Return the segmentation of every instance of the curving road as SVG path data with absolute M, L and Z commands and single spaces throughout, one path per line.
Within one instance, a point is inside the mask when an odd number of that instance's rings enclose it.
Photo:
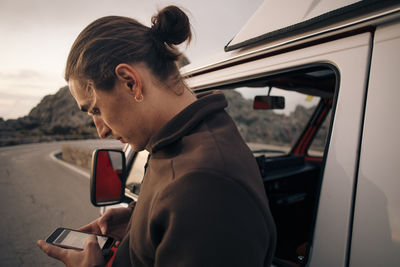
M 63 144 L 70 144 L 93 147 L 116 146 L 115 141 L 92 140 L 88 141 L 59 142 L 24 145 L 0 148 L 0 259 L 0 266 L 64 266 L 57 261 L 46 256 L 36 245 L 36 240 L 45 238 L 57 227 L 61 226 L 76 228 L 89 222 L 98 217 L 99 210 L 90 204 L 89 195 L 89 179 L 84 175 L 64 166 L 52 158 L 49 154 L 60 149 Z

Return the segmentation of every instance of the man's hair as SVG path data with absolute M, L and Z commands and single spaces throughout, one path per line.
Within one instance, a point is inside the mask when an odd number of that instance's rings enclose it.
M 92 84 L 96 89 L 105 90 L 112 90 L 116 80 L 115 67 L 121 63 L 145 63 L 158 80 L 167 84 L 172 81 L 180 81 L 181 77 L 176 62 L 182 55 L 176 46 L 186 41 L 191 42 L 191 30 L 188 17 L 181 9 L 175 6 L 168 6 L 151 18 L 152 26 L 148 27 L 131 18 L 118 16 L 108 16 L 96 20 L 86 27 L 79 35 L 73 44 L 68 57 L 65 72 L 65 80 L 76 79 L 84 85 Z

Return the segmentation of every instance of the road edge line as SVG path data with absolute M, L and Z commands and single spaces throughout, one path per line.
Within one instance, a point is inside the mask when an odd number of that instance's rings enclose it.
M 80 169 L 75 166 L 60 159 L 55 156 L 56 154 L 61 153 L 61 150 L 59 149 L 50 153 L 50 158 L 55 161 L 64 166 L 82 175 L 89 179 L 90 179 L 90 175 L 89 172 L 86 172 Z

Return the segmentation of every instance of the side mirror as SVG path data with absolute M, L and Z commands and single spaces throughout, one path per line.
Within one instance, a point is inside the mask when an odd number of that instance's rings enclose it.
M 119 150 L 107 149 L 98 149 L 93 152 L 92 163 L 92 168 L 90 181 L 91 195 L 91 203 L 95 206 L 103 206 L 121 203 L 124 198 L 124 191 L 127 174 L 126 173 L 126 166 L 125 153 Z
M 269 96 L 255 96 L 255 98 L 253 104 L 253 109 L 257 110 L 258 109 L 272 110 L 273 109 L 284 109 L 285 107 L 285 98 L 282 96 L 271 96 L 267 95 Z

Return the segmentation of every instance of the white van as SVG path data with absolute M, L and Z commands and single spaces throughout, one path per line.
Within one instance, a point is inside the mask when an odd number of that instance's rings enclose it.
M 400 150 L 400 129 L 398 125 L 400 113 L 400 20 L 400 1 L 274 0 L 267 0 L 225 48 L 226 53 L 219 59 L 211 59 L 208 63 L 185 66 L 181 71 L 188 85 L 196 92 L 219 89 L 223 90 L 230 104 L 228 109 L 258 162 L 277 228 L 278 238 L 273 266 L 400 266 L 400 162 L 396 153 Z M 137 198 L 147 156 L 144 151 L 136 155 L 128 146 L 125 151 L 128 173 L 124 198 L 102 203 L 109 204 Z M 92 198 L 94 205 L 102 204 Z M 92 185 L 96 183 L 94 174 Z

